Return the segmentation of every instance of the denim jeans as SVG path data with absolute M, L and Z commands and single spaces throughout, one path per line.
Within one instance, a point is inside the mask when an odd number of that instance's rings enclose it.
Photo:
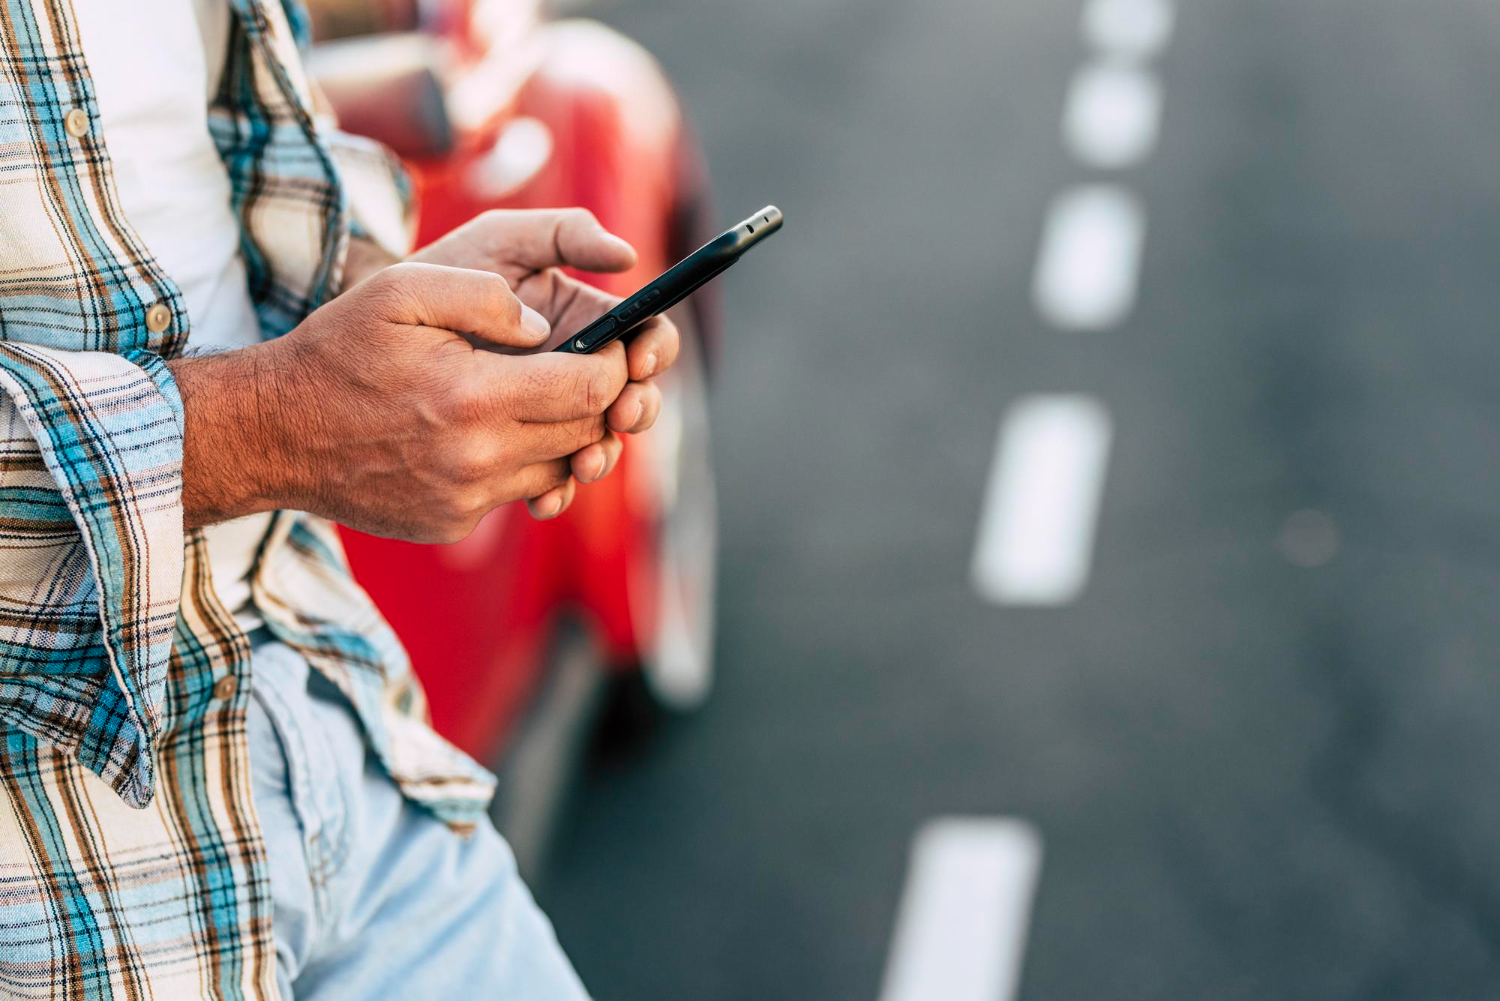
M 342 696 L 289 647 L 271 641 L 255 646 L 248 725 L 254 798 L 267 844 L 271 872 L 278 982 L 284 1001 L 332 1001 L 336 999 L 434 998 L 576 999 L 588 997 L 548 923 L 518 875 L 509 847 L 489 823 L 465 840 L 403 797 L 367 752 L 354 715 Z

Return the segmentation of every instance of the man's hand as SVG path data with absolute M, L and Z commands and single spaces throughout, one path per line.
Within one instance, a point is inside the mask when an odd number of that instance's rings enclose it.
M 590 212 L 577 209 L 486 212 L 410 257 L 412 261 L 489 271 L 503 277 L 522 302 L 542 314 L 554 328 L 546 347 L 550 350 L 620 301 L 560 271 L 563 266 L 591 272 L 623 272 L 636 264 L 636 254 L 627 242 L 607 232 Z M 601 441 L 574 455 L 571 465 L 578 480 L 585 483 L 609 473 L 622 451 L 619 434 L 642 432 L 653 425 L 661 409 L 661 395 L 654 379 L 674 363 L 679 349 L 678 331 L 670 321 L 657 317 L 633 334 L 626 350 L 630 382 L 606 414 L 609 431 Z M 566 504 L 572 500 L 573 483 L 558 488 Z M 548 495 L 532 504 L 534 514 L 555 499 Z
M 533 500 L 533 513 L 547 518 L 561 511 L 571 496 L 572 473 L 588 481 L 607 472 L 608 456 L 581 470 L 578 459 L 603 443 L 627 381 L 626 353 L 618 343 L 594 355 L 506 354 L 474 346 L 535 351 L 548 339 L 547 323 L 524 307 L 501 277 L 480 271 L 407 263 L 387 268 L 322 308 L 286 337 L 244 350 L 171 363 L 185 402 L 184 504 L 189 527 L 279 507 L 307 510 L 372 533 L 420 541 L 451 542 L 464 538 L 485 513 L 513 499 Z M 643 411 L 623 431 L 650 423 Z

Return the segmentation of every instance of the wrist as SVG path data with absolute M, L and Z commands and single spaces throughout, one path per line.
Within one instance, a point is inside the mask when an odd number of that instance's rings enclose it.
M 251 514 L 295 506 L 304 489 L 293 430 L 299 423 L 290 412 L 301 397 L 291 386 L 288 345 L 275 341 L 221 354 L 180 359 L 169 363 L 184 403 L 183 480 L 184 523 L 187 528 L 201 527 Z

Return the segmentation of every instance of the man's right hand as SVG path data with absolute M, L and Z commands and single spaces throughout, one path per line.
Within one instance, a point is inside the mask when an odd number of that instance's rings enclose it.
M 474 343 L 535 350 L 549 337 L 548 323 L 517 300 L 503 279 L 491 273 L 420 264 L 399 264 L 386 269 L 325 305 L 284 338 L 223 355 L 184 358 L 170 363 L 185 403 L 184 504 L 188 528 L 279 507 L 310 511 L 370 533 L 423 542 L 452 542 L 464 538 L 485 514 L 508 501 L 537 498 L 568 481 L 571 455 L 606 437 L 605 412 L 627 383 L 625 352 L 618 342 L 593 355 L 542 353 L 518 355 L 485 351 Z M 543 517 L 561 513 L 564 493 L 552 498 L 557 510 L 535 512 Z

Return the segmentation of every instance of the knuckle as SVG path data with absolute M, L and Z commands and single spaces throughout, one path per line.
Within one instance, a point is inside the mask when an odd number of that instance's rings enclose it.
M 484 483 L 492 476 L 495 466 L 494 450 L 486 445 L 472 445 L 461 459 L 459 469 L 461 483 L 471 486 Z M 466 492 L 462 498 L 462 502 L 468 510 L 478 505 L 480 499 L 477 493 Z
M 370 278 L 358 288 L 358 294 L 379 315 L 386 316 L 403 311 L 402 307 L 408 305 L 413 297 L 409 274 L 400 270 L 407 268 L 405 263 L 389 266 Z
M 461 518 L 470 522 L 471 526 L 489 510 L 491 506 L 490 491 L 483 485 L 474 485 L 460 492 L 456 498 Z
M 476 500 L 474 495 L 478 485 L 484 483 L 491 475 L 495 466 L 494 448 L 489 442 L 472 439 L 464 442 L 455 449 L 449 460 L 447 472 L 449 481 L 456 487 L 450 499 L 450 505 L 456 509 L 471 510 Z
M 441 511 L 440 521 L 443 531 L 459 532 L 458 539 L 466 537 L 486 511 L 485 493 L 473 486 L 453 491 Z
M 423 265 L 412 262 L 399 262 L 384 269 L 374 277 L 374 284 L 393 289 L 411 289 L 424 283 L 428 271 Z
M 444 407 L 449 420 L 460 427 L 470 427 L 481 422 L 484 416 L 490 408 L 489 394 L 483 384 L 476 380 L 466 379 L 449 389 L 443 396 Z
M 584 401 L 587 413 L 593 415 L 602 414 L 614 399 L 613 380 L 607 372 L 597 368 L 578 377 L 581 384 L 578 388 L 579 394 Z
M 421 264 L 408 261 L 399 261 L 381 271 L 381 275 L 393 281 L 421 274 L 426 270 Z

